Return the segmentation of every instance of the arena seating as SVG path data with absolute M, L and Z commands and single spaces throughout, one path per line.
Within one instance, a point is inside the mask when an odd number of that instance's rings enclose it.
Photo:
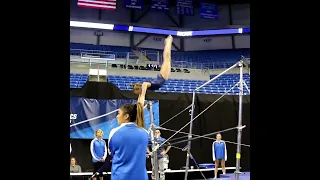
M 175 62 L 184 62 L 183 64 L 187 64 L 185 62 L 192 63 L 192 62 L 197 63 L 212 63 L 221 62 L 214 68 L 226 68 L 231 66 L 243 56 L 249 59 L 250 55 L 250 49 L 237 49 L 235 50 L 222 50 L 200 51 L 186 51 L 180 52 L 176 51 L 172 51 L 172 60 Z M 70 49 L 74 49 L 97 50 L 102 51 L 119 52 L 123 53 L 116 53 L 116 58 L 126 58 L 126 54 L 123 52 L 131 52 L 131 48 L 129 47 L 101 45 L 85 44 L 77 43 L 70 43 Z M 153 61 L 157 61 L 157 55 L 153 53 L 153 54 L 148 55 L 148 58 Z M 143 48 L 139 48 L 142 50 L 155 52 L 162 51 L 162 50 L 149 49 Z M 80 55 L 78 51 L 70 50 L 70 55 Z
M 209 84 L 200 90 L 199 93 L 210 94 L 223 94 L 227 91 L 239 81 L 239 74 L 227 74 L 223 75 L 213 82 Z M 171 79 L 169 79 L 162 88 L 157 91 L 160 92 L 172 92 L 187 93 L 191 93 L 195 87 L 200 86 L 207 81 L 195 80 Z M 146 77 L 124 76 L 108 76 L 108 81 L 116 85 L 122 90 L 132 90 L 132 87 L 129 86 L 129 84 L 152 80 L 153 78 Z M 80 74 L 70 73 L 70 88 L 81 88 L 88 78 L 88 74 Z M 249 89 L 250 89 L 250 78 L 249 74 L 244 74 L 244 79 Z M 228 94 L 235 94 L 239 93 L 239 88 L 235 88 Z M 248 92 L 244 86 L 244 95 L 248 94 Z

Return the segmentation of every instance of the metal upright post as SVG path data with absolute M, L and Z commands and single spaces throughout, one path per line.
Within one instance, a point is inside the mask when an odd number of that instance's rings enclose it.
M 128 69 L 128 62 L 130 58 L 130 52 L 127 53 L 126 63 L 125 61 L 125 67 L 126 65 L 125 69 Z
M 98 82 L 100 82 L 100 79 L 99 74 L 100 76 L 99 72 L 100 68 L 99 70 L 99 65 L 98 63 L 97 70 Z
M 239 177 L 241 173 L 240 171 L 240 167 L 241 149 L 241 142 L 242 128 L 243 130 L 242 123 L 242 107 L 243 89 L 243 61 L 241 61 L 239 62 L 240 70 L 240 77 L 239 86 L 239 103 L 238 120 L 238 128 L 237 141 L 237 145 L 236 162 L 236 167 L 235 176 L 235 180 L 239 180 Z
M 152 107 L 152 103 L 153 102 L 149 101 L 149 112 L 150 116 L 149 114 L 150 118 L 150 125 L 155 125 L 154 124 L 153 111 Z M 153 127 L 154 127 L 155 126 L 153 126 Z
M 158 166 L 157 149 L 155 152 L 154 149 L 156 147 L 155 140 L 154 131 L 155 133 L 155 128 L 153 114 L 152 107 L 152 103 L 150 100 L 149 105 L 149 111 L 150 121 L 151 131 L 150 133 L 152 145 L 152 155 L 153 167 L 153 171 L 155 178 L 155 180 L 159 180 L 159 170 Z
M 157 55 L 157 60 L 159 67 L 160 65 L 160 54 L 158 50 Z
M 192 130 L 193 126 L 193 120 L 195 104 L 195 91 L 197 90 L 194 90 L 193 93 L 192 104 L 191 108 L 190 121 L 191 121 L 190 123 L 190 127 L 189 131 L 188 138 L 187 152 L 185 171 L 185 176 L 184 180 L 187 180 L 189 167 L 189 159 L 191 147 Z

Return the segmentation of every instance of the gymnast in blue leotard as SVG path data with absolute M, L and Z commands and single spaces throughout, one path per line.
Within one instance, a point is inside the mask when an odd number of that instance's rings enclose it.
M 135 104 L 127 104 L 121 107 L 118 112 L 117 119 L 120 126 L 111 130 L 109 135 L 108 142 L 109 151 L 112 157 L 111 180 L 148 180 L 148 177 L 146 167 L 146 151 L 148 144 L 149 137 L 147 130 L 144 129 L 144 121 L 143 108 L 142 104 L 139 103 Z
M 227 161 L 227 151 L 225 142 L 222 140 L 221 139 L 221 135 L 220 133 L 216 135 L 216 141 L 213 142 L 212 147 L 212 154 L 213 160 L 215 163 L 215 176 L 213 177 L 217 178 L 217 174 L 219 165 L 221 162 L 222 171 L 224 175 L 226 173 L 225 166 L 225 161 Z
M 160 74 L 157 75 L 157 78 L 156 78 L 150 82 L 146 82 L 134 84 L 131 84 L 131 86 L 133 86 L 134 93 L 139 95 L 138 100 L 141 104 L 144 104 L 145 96 L 147 89 L 152 90 L 156 90 L 160 89 L 169 77 L 169 75 L 171 71 L 171 50 L 173 38 L 170 34 L 166 39 L 165 41 L 165 45 L 163 53 L 163 63 L 160 70 Z

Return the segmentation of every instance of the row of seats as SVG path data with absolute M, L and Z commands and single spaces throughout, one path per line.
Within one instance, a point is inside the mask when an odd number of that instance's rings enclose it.
M 141 66 L 133 65 L 135 66 L 129 65 L 126 67 L 126 65 L 121 65 L 123 64 L 119 65 L 120 68 L 125 69 L 125 68 L 129 69 L 142 70 L 146 70 L 159 71 L 162 69 L 159 67 L 155 67 L 145 66 Z M 175 68 L 171 68 L 171 72 L 176 72 L 189 73 L 191 72 L 187 69 L 185 69 L 181 70 L 180 68 L 173 69 Z M 118 65 L 116 64 L 112 64 L 112 66 L 110 67 L 114 68 L 118 68 Z
M 231 67 L 232 63 L 237 61 L 243 56 L 249 58 L 250 56 L 250 49 L 239 49 L 231 50 L 219 50 L 197 51 L 172 51 L 171 55 L 173 62 L 186 62 L 190 63 L 195 62 L 199 63 L 228 62 L 230 63 L 226 65 L 221 64 L 219 68 Z M 75 49 L 96 50 L 100 51 L 121 52 L 131 52 L 131 48 L 129 47 L 101 45 L 85 44 L 79 43 L 70 43 L 70 49 Z M 147 54 L 148 58 L 153 61 L 157 61 L 157 56 L 154 52 L 158 52 L 162 53 L 162 50 L 149 49 L 145 48 L 139 48 L 142 50 L 147 51 L 152 51 L 153 53 Z M 116 55 L 116 58 L 126 58 L 126 53 L 120 53 Z M 80 55 L 80 51 L 70 51 L 71 55 Z
M 226 74 L 221 76 L 214 81 L 203 87 L 199 92 L 207 94 L 223 94 L 228 91 L 230 92 L 226 94 L 238 94 L 239 90 L 238 86 L 235 86 L 239 81 L 239 74 Z M 190 93 L 197 87 L 205 83 L 207 81 L 196 80 L 172 79 L 170 79 L 156 92 L 171 92 Z M 123 76 L 108 76 L 108 81 L 116 85 L 122 90 L 130 90 L 134 89 L 129 84 L 137 83 L 141 83 L 145 81 L 151 81 L 154 79 L 150 77 Z M 70 76 L 70 88 L 80 88 L 84 85 L 88 78 L 88 74 L 76 74 L 72 73 Z M 250 89 L 250 78 L 249 74 L 244 74 L 243 78 L 247 87 Z M 244 94 L 249 94 L 249 91 L 244 86 Z M 231 89 L 234 85 L 236 88 Z

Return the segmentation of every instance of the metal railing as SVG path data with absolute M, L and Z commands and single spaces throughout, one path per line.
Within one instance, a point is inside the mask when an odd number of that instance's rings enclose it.
M 162 60 L 162 55 L 163 54 L 158 51 L 153 51 L 149 50 L 139 51 L 143 54 L 142 55 L 146 56 L 149 61 L 139 61 L 139 58 L 135 53 L 131 52 L 122 52 L 104 51 L 96 50 L 76 49 L 70 49 L 70 55 L 76 56 L 69 61 L 73 62 L 86 62 L 91 63 L 90 59 L 83 59 L 80 57 L 82 53 L 96 53 L 109 55 L 110 54 L 114 54 L 116 60 L 110 61 L 106 61 L 106 67 L 107 67 L 112 64 L 122 65 L 126 65 L 127 68 L 129 64 L 130 65 L 134 66 L 136 65 L 140 66 L 144 66 L 147 64 L 160 64 L 161 66 L 163 59 Z M 179 68 L 183 69 L 186 68 L 206 70 L 211 69 L 222 69 L 230 67 L 230 66 L 236 62 L 237 61 L 215 62 L 198 62 L 178 61 L 174 61 L 174 58 L 172 62 L 172 67 L 175 68 Z M 242 57 L 243 58 L 249 61 L 250 61 L 250 58 L 246 58 Z

